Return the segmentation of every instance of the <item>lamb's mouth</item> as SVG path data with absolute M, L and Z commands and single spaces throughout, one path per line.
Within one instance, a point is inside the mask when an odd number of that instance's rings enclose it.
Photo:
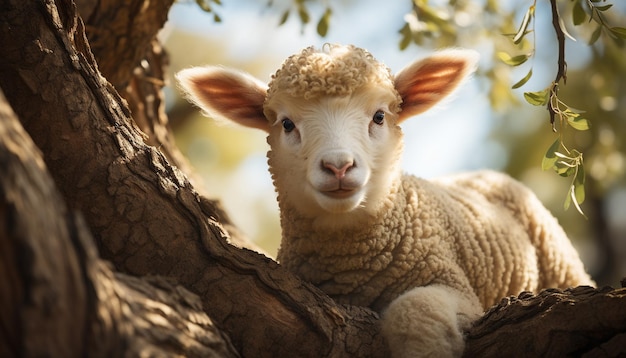
M 325 191 L 321 191 L 321 193 L 329 197 L 336 199 L 344 199 L 352 196 L 356 191 L 355 189 L 335 189 L 337 190 Z

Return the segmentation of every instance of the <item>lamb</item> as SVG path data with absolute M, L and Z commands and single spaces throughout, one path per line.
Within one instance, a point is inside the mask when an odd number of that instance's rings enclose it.
M 190 68 L 176 75 L 192 101 L 212 117 L 267 131 L 269 169 L 277 192 L 281 218 L 282 240 L 278 255 L 279 262 L 305 280 L 313 283 L 339 302 L 365 306 L 381 312 L 382 331 L 394 357 L 460 356 L 464 348 L 463 332 L 489 307 L 505 296 L 552 287 L 565 287 L 594 284 L 562 228 L 529 189 L 505 174 L 488 171 L 460 174 L 435 180 L 426 180 L 402 173 L 399 165 L 404 142 L 399 125 L 405 120 L 427 110 L 446 97 L 476 69 L 478 56 L 474 51 L 457 49 L 444 50 L 412 63 L 395 75 L 367 51 L 357 47 L 327 44 L 321 50 L 310 47 L 288 58 L 267 85 L 246 73 L 220 67 Z

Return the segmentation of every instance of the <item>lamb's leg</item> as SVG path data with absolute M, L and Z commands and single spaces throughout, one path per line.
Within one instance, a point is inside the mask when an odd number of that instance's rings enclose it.
M 471 323 L 480 316 L 482 310 L 477 297 L 469 297 L 452 288 L 441 285 L 433 285 L 429 286 L 418 287 L 406 292 L 393 301 L 382 315 L 382 331 L 389 345 L 394 358 L 415 357 L 458 357 L 462 355 L 464 347 L 463 331 L 470 327 Z

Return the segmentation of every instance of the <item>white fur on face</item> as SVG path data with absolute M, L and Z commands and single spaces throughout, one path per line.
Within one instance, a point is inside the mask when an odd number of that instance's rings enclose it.
M 399 174 L 399 159 L 402 148 L 402 137 L 400 129 L 395 123 L 397 116 L 389 108 L 394 99 L 385 91 L 369 90 L 342 97 L 321 97 L 311 100 L 293 99 L 277 101 L 269 104 L 267 113 L 272 113 L 272 124 L 268 141 L 271 147 L 270 166 L 280 198 L 303 215 L 316 218 L 319 223 L 331 224 L 341 222 L 346 225 L 367 214 L 374 215 L 389 192 L 392 182 Z M 383 111 L 386 116 L 382 125 L 374 123 L 372 119 L 377 111 Z M 285 131 L 283 124 L 284 119 L 292 120 L 296 128 L 289 132 Z M 355 220 L 349 220 L 352 215 Z

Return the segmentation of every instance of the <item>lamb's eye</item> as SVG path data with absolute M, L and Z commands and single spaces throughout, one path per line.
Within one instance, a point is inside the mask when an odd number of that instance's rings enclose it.
M 295 129 L 295 124 L 288 118 L 286 118 L 282 120 L 282 124 L 284 129 L 287 134 Z
M 384 121 L 385 115 L 384 111 L 380 110 L 378 110 L 374 115 L 372 121 L 373 119 L 373 122 L 379 125 L 382 125 Z

